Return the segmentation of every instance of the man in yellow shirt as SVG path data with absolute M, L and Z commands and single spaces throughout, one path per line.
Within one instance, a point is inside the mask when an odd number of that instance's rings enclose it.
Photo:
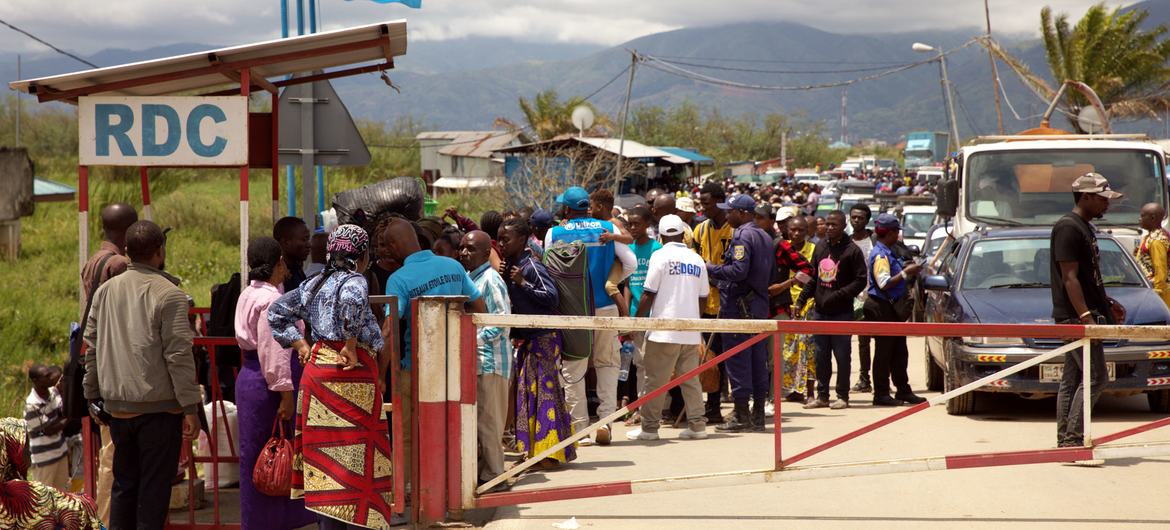
M 1165 209 L 1159 203 L 1148 203 L 1141 208 L 1139 219 L 1140 225 L 1146 232 L 1135 251 L 1137 260 L 1146 276 L 1153 284 L 1154 290 L 1168 307 L 1170 307 L 1170 287 L 1168 287 L 1168 270 L 1167 257 L 1170 250 L 1170 234 L 1160 226 L 1165 216 Z
M 700 204 L 706 219 L 694 229 L 694 245 L 696 251 L 706 263 L 721 263 L 732 238 L 734 229 L 726 220 L 726 211 L 718 208 L 717 203 L 726 202 L 726 191 L 716 182 L 708 182 L 700 189 Z M 708 422 L 723 423 L 721 410 L 721 389 L 726 386 L 726 374 L 722 362 L 720 367 L 720 391 L 708 393 L 705 412 Z M 706 303 L 701 305 L 702 318 L 718 318 L 720 306 L 718 290 L 712 282 Z M 703 340 L 716 355 L 723 351 L 720 338 L 704 334 Z

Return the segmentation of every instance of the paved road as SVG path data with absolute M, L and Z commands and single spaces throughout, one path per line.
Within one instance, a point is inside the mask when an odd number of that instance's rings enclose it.
M 857 477 L 705 489 L 521 505 L 497 509 L 487 529 L 547 529 L 574 516 L 582 528 L 649 528 L 660 525 L 669 529 L 715 528 L 864 527 L 1001 527 L 1010 522 L 1014 526 L 1060 528 L 1069 527 L 1170 526 L 1170 512 L 1164 494 L 1170 467 L 1170 458 L 1114 460 L 1101 469 L 1049 464 Z M 940 405 L 813 457 L 805 463 L 845 462 L 999 451 L 1048 448 L 1055 445 L 1054 400 L 1029 401 L 1004 395 L 981 401 L 976 416 L 950 417 Z M 676 440 L 679 430 L 663 428 L 663 441 L 633 442 L 624 439 L 625 426 L 617 426 L 613 446 L 581 448 L 577 461 L 561 470 L 525 475 L 515 490 L 621 480 L 765 468 L 771 465 L 773 433 L 734 435 L 713 434 L 707 441 Z M 893 413 L 892 409 L 869 406 L 870 394 L 854 396 L 852 409 L 804 411 L 798 404 L 783 404 L 784 455 L 790 455 Z M 1156 419 L 1148 410 L 1144 395 L 1122 398 L 1103 398 L 1095 411 L 1097 433 L 1107 433 Z M 911 383 L 925 396 L 922 339 L 911 339 Z M 1139 441 L 1170 440 L 1170 428 L 1127 439 Z

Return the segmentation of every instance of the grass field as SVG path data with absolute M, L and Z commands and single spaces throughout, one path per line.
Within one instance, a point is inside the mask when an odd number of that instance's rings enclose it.
M 67 359 L 69 323 L 79 319 L 77 202 L 38 204 L 34 215 L 22 219 L 22 249 L 18 261 L 0 264 L 0 386 L 0 416 L 18 415 L 30 387 L 24 370 L 33 362 L 62 364 Z M 210 286 L 227 280 L 239 264 L 239 212 L 237 172 L 221 170 L 167 170 L 152 179 L 152 200 L 156 223 L 173 229 L 168 236 L 167 271 L 183 279 L 182 287 L 201 308 L 210 305 Z M 103 170 L 91 177 L 91 205 L 95 212 L 109 202 L 123 201 L 140 206 L 136 172 Z M 250 178 L 251 202 L 249 226 L 253 237 L 271 234 L 272 218 L 270 172 L 256 169 Z M 502 192 L 440 195 L 440 211 L 450 204 L 458 207 L 476 220 L 481 213 L 502 203 Z M 349 170 L 329 177 L 328 194 L 383 179 L 384 176 Z M 67 164 L 38 166 L 38 175 L 75 186 L 77 180 L 73 167 Z M 90 213 L 90 248 L 95 250 L 102 237 L 96 213 Z M 286 200 L 282 192 L 282 214 Z

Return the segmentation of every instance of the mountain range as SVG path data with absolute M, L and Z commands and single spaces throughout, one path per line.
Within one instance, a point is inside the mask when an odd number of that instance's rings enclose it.
M 332 82 L 354 117 L 388 122 L 408 116 L 433 129 L 487 129 L 499 117 L 523 122 L 517 101 L 552 87 L 562 96 L 589 95 L 599 111 L 615 117 L 624 102 L 630 50 L 674 64 L 670 66 L 651 60 L 637 64 L 630 104 L 668 107 L 685 101 L 732 116 L 783 113 L 821 124 L 821 131 L 835 138 L 841 136 L 842 99 L 844 95 L 849 139 L 873 138 L 894 142 L 911 130 L 948 130 L 938 65 L 929 55 L 911 51 L 911 43 L 922 42 L 947 51 L 948 74 L 956 93 L 955 107 L 960 135 L 993 134 L 997 131 L 992 80 L 987 53 L 970 39 L 982 33 L 973 20 L 970 29 L 869 34 L 839 34 L 789 22 L 764 22 L 688 28 L 645 36 L 610 48 L 591 45 L 523 42 L 502 38 L 470 38 L 442 41 L 412 41 L 389 75 L 401 93 L 396 93 L 371 74 Z M 1008 132 L 1034 127 L 1047 104 L 1027 89 L 1007 66 L 1000 62 L 999 74 L 1003 84 L 1005 128 Z M 106 50 L 86 58 L 99 65 L 111 65 L 220 47 L 186 42 L 137 51 Z M 999 42 L 1040 75 L 1048 74 L 1040 40 L 999 36 Z M 26 78 L 80 70 L 86 66 L 58 54 L 25 59 L 22 74 Z M 1148 0 L 1127 9 L 1144 8 L 1150 12 L 1149 24 L 1170 23 L 1170 0 Z M 1162 136 L 1167 123 L 1149 120 L 1114 125 L 1118 129 Z M 798 90 L 752 89 L 740 84 L 795 87 L 840 83 L 859 79 L 848 86 Z M 16 79 L 13 55 L 0 53 L 0 79 Z M 870 80 L 861 80 L 916 61 L 924 64 Z M 703 75 L 729 82 L 719 86 L 694 80 Z M 1039 10 L 1009 15 L 1034 17 L 1039 25 Z M 688 71 L 683 77 L 662 70 Z

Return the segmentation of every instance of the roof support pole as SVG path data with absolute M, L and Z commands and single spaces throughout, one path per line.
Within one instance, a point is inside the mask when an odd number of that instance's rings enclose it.
M 239 168 L 240 188 L 240 254 L 241 290 L 245 287 L 248 281 L 247 250 L 249 235 L 249 184 L 248 165 L 246 163 Z M 250 96 L 250 69 L 240 69 L 240 95 L 246 97 Z M 251 118 L 246 118 L 248 122 Z
M 625 130 L 636 67 L 638 60 L 637 52 L 631 49 L 631 62 L 628 80 L 627 92 L 622 114 L 620 129 L 620 135 L 617 165 L 613 186 L 613 191 L 616 197 L 621 188 L 624 158 Z
M 153 221 L 151 201 L 148 176 L 148 169 L 145 165 L 139 167 L 141 193 L 143 206 L 144 219 Z
M 279 92 L 271 92 L 271 103 L 272 111 L 270 116 L 272 133 L 271 142 L 271 189 L 272 211 L 272 220 L 273 226 L 280 217 L 279 206 L 279 190 L 280 178 L 278 149 L 279 143 L 279 121 L 278 117 L 279 101 Z

